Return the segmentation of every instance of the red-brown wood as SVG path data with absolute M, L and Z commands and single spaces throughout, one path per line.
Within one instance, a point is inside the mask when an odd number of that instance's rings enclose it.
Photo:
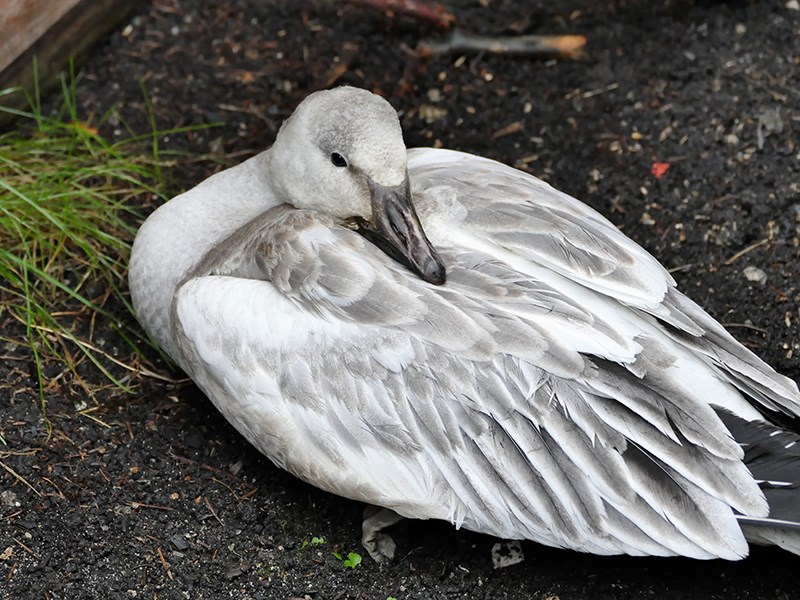
M 34 84 L 34 57 L 37 63 L 40 88 L 46 88 L 56 81 L 56 75 L 68 65 L 71 57 L 78 62 L 84 57 L 88 49 L 128 16 L 138 0 L 0 0 L 0 91 L 17 86 L 32 92 Z M 15 93 L 0 97 L 0 104 L 6 106 L 25 107 L 25 94 Z

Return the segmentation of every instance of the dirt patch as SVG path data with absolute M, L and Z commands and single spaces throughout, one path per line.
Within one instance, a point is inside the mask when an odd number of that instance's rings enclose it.
M 146 85 L 159 127 L 220 122 L 210 130 L 164 137 L 161 149 L 242 158 L 269 145 L 280 123 L 304 95 L 333 81 L 381 91 L 400 112 L 408 145 L 438 145 L 480 154 L 525 168 L 600 210 L 673 270 L 679 286 L 775 368 L 797 380 L 800 376 L 798 336 L 800 184 L 800 48 L 800 13 L 785 2 L 698 2 L 691 8 L 630 2 L 450 2 L 462 28 L 489 35 L 521 33 L 582 33 L 589 37 L 587 62 L 545 63 L 491 56 L 415 58 L 407 50 L 436 32 L 413 21 L 336 3 L 159 0 L 143 4 L 128 25 L 95 52 L 78 87 L 84 116 L 95 121 L 114 106 L 119 114 L 105 126 L 109 136 L 149 130 L 140 80 Z M 315 490 L 278 470 L 247 445 L 195 388 L 144 381 L 137 396 L 102 391 L 90 416 L 78 415 L 75 404 L 92 400 L 53 392 L 47 399 L 55 434 L 46 444 L 30 359 L 20 348 L 6 347 L 0 360 L 3 435 L 0 510 L 0 598 L 345 598 L 374 600 L 424 598 L 800 598 L 796 582 L 797 558 L 773 549 L 756 549 L 744 563 L 696 562 L 679 559 L 600 558 L 523 543 L 524 563 L 497 572 L 492 569 L 490 550 L 496 540 L 436 523 L 404 522 L 393 528 L 399 558 L 382 570 L 368 559 L 348 570 L 331 553 L 360 551 L 360 505 Z M 221 166 L 216 161 L 179 161 L 173 172 L 175 190 L 186 189 Z

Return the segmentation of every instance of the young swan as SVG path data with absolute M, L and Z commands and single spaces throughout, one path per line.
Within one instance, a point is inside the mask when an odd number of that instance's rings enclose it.
M 386 101 L 363 90 L 340 88 L 310 95 L 283 126 L 272 149 L 212 177 L 156 210 L 143 224 L 134 243 L 130 269 L 131 299 L 144 328 L 199 386 L 237 430 L 278 466 L 325 490 L 387 509 L 365 519 L 363 542 L 373 557 L 391 554 L 393 544 L 379 530 L 399 517 L 434 518 L 507 539 L 526 539 L 587 552 L 740 558 L 748 553 L 747 539 L 800 551 L 800 445 L 796 434 L 774 424 L 775 414 L 800 415 L 797 386 L 758 359 L 680 291 L 660 264 L 595 211 L 525 173 L 480 157 L 439 149 L 405 150 L 397 116 Z

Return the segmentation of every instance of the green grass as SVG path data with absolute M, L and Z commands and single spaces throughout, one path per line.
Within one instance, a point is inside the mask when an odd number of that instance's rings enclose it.
M 11 338 L 3 328 L 0 338 L 8 347 L 27 346 L 34 360 L 40 403 L 44 415 L 46 391 L 51 383 L 63 378 L 78 383 L 91 398 L 98 381 L 89 382 L 77 367 L 88 359 L 103 376 L 97 379 L 127 391 L 132 374 L 154 374 L 146 366 L 144 341 L 133 314 L 127 293 L 126 274 L 132 240 L 144 214 L 166 194 L 157 139 L 168 132 L 153 132 L 110 144 L 97 131 L 98 124 L 85 123 L 79 118 L 74 85 L 63 84 L 63 109 L 54 116 L 44 115 L 38 97 L 31 99 L 31 112 L 1 109 L 22 117 L 15 122 L 16 129 L 0 136 L 0 326 L 11 320 L 18 323 L 9 329 L 22 333 Z M 113 353 L 94 344 L 94 332 L 101 327 L 114 330 L 125 350 Z

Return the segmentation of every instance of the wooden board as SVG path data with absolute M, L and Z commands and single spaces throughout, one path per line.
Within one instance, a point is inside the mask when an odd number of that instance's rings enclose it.
M 89 48 L 103 37 L 129 15 L 138 0 L 0 0 L 0 91 L 17 86 L 32 92 L 34 85 L 33 57 L 37 62 L 40 88 L 46 89 L 56 83 L 56 76 L 68 66 L 71 57 L 77 62 L 84 58 Z M 25 95 L 20 92 L 0 97 L 0 104 L 17 108 L 26 107 Z

